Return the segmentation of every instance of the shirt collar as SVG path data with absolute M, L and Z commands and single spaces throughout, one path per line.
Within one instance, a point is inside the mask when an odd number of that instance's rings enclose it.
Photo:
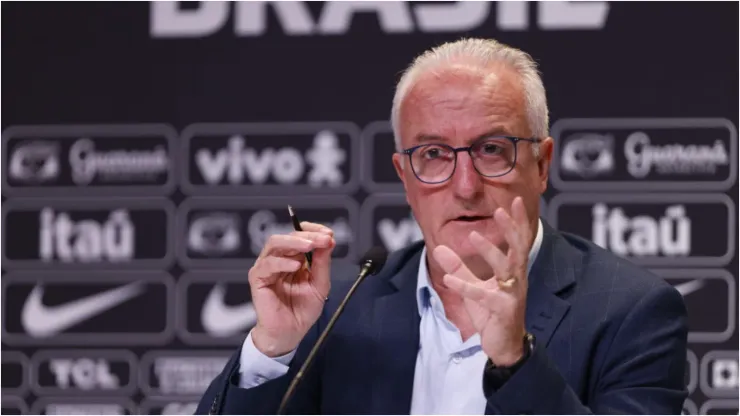
M 424 309 L 429 306 L 432 298 L 437 299 L 436 305 L 442 305 L 441 300 L 439 296 L 432 286 L 430 282 L 426 259 L 427 251 L 426 246 L 424 246 L 422 252 L 418 270 L 417 283 L 417 303 L 420 316 Z M 541 219 L 538 220 L 537 232 L 528 257 L 527 273 L 529 273 L 540 249 L 543 238 L 543 228 Z

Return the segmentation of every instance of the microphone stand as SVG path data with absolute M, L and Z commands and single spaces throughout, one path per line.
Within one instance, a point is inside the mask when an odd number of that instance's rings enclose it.
M 371 272 L 374 267 L 373 262 L 367 260 L 363 265 L 358 278 L 340 304 L 328 323 L 327 327 L 323 331 L 301 367 L 293 379 L 284 396 L 278 410 L 278 414 L 284 414 L 286 406 L 290 399 L 293 395 L 298 384 L 300 382 L 312 363 L 318 351 L 322 345 L 344 309 L 350 298 L 367 275 Z

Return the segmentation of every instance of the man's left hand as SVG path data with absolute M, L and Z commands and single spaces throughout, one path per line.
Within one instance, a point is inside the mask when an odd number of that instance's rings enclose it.
M 524 354 L 525 319 L 527 288 L 527 268 L 530 245 L 533 236 L 522 199 L 518 196 L 512 203 L 510 216 L 503 208 L 498 208 L 493 216 L 509 247 L 506 254 L 499 248 L 476 232 L 472 232 L 469 237 L 472 244 L 493 270 L 494 276 L 476 277 L 466 266 L 458 255 L 448 247 L 441 245 L 435 248 L 433 252 L 434 258 L 445 271 L 444 284 L 464 298 L 464 304 L 476 331 L 480 334 L 482 349 L 496 366 L 510 366 L 517 362 Z

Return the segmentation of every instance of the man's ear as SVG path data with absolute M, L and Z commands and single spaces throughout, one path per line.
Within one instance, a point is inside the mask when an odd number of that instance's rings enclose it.
M 551 166 L 554 149 L 554 141 L 551 136 L 539 143 L 539 159 L 537 160 L 538 170 L 538 175 L 540 179 L 540 192 L 543 193 L 546 191 L 548 183 L 550 166 Z
M 392 154 L 392 161 L 397 174 L 400 179 L 404 185 L 404 187 L 406 186 L 405 169 L 408 164 L 406 158 L 405 160 L 405 155 L 397 153 Z
M 403 184 L 405 192 L 405 196 L 408 204 L 408 193 L 406 173 L 406 169 L 410 169 L 409 162 L 405 154 L 394 153 L 392 157 L 392 161 L 397 174 Z

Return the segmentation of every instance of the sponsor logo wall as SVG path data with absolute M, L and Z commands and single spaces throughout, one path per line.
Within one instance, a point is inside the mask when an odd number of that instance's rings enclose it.
M 577 234 L 655 272 L 683 294 L 689 313 L 685 414 L 738 414 L 737 99 L 723 100 L 728 85 L 737 88 L 737 57 L 716 45 L 716 37 L 737 26 L 720 7 L 596 2 L 407 4 L 402 2 L 367 3 L 204 3 L 188 6 L 174 2 L 145 5 L 108 4 L 94 8 L 81 4 L 42 12 L 60 19 L 36 25 L 40 10 L 17 6 L 8 9 L 9 49 L 7 74 L 18 81 L 8 85 L 2 130 L 2 412 L 9 414 L 192 414 L 200 396 L 256 322 L 246 274 L 270 235 L 292 231 L 286 205 L 293 205 L 302 220 L 324 223 L 335 231 L 334 279 L 354 279 L 358 256 L 375 244 L 394 251 L 423 238 L 390 160 L 395 148 L 388 118 L 396 75 L 420 50 L 462 34 L 493 37 L 530 51 L 541 63 L 551 107 L 551 134 L 555 141 L 549 188 L 540 202 L 541 217 L 560 230 Z M 665 50 L 663 42 L 686 42 L 685 19 L 693 21 L 692 39 L 712 49 L 702 65 L 686 63 L 680 50 Z M 28 26 L 58 41 L 53 44 L 35 42 Z M 662 38 L 654 40 L 656 18 L 663 23 Z M 40 55 L 56 63 L 44 70 Z M 701 80 L 701 86 L 686 85 L 687 78 Z M 637 88 L 626 79 L 646 79 Z M 631 52 L 622 47 L 626 41 L 637 45 Z M 643 73 L 627 63 L 642 62 Z

